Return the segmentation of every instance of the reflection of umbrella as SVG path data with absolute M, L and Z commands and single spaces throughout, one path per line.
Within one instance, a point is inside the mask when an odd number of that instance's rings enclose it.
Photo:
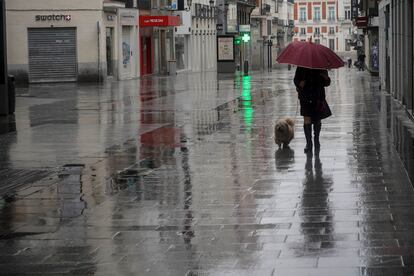
M 310 42 L 298 41 L 289 44 L 281 53 L 276 60 L 280 63 L 283 63 L 295 65 L 302 67 L 313 69 L 331 69 L 338 68 L 344 66 L 344 63 L 339 56 L 335 54 L 332 50 L 322 45 Z

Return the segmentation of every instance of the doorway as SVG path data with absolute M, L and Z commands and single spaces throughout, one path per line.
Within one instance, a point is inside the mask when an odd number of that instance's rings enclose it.
M 152 38 L 150 37 L 145 36 L 141 36 L 140 42 L 141 44 L 141 75 L 146 75 L 151 74 L 153 73 L 152 66 Z
M 131 27 L 122 26 L 122 49 L 121 47 L 122 52 L 122 62 L 121 75 L 126 78 L 131 77 L 133 65 L 132 64 L 132 57 L 133 55 L 131 43 Z
M 113 64 L 114 66 L 113 59 L 113 35 L 114 29 L 109 27 L 107 28 L 106 29 L 106 52 L 107 72 L 107 76 L 113 76 L 114 72 Z

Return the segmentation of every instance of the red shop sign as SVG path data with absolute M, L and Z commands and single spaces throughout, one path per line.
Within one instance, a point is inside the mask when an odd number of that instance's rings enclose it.
M 368 25 L 368 17 L 357 17 L 355 21 L 355 25 L 359 28 L 366 28 Z
M 139 20 L 140 27 L 147 27 L 168 26 L 179 26 L 181 22 L 179 21 L 181 21 L 179 16 L 141 16 L 140 15 Z

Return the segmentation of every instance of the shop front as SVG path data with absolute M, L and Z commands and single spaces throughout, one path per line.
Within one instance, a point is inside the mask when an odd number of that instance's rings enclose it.
M 158 74 L 168 74 L 168 61 L 175 61 L 176 57 L 175 52 L 174 31 L 174 27 L 180 26 L 181 20 L 179 16 L 163 16 L 143 15 L 139 17 L 140 37 L 140 47 L 141 75 Z
M 8 1 L 6 28 L 7 26 L 8 61 L 9 73 L 15 76 L 17 83 L 72 82 L 90 82 L 103 81 L 109 76 L 113 76 L 119 79 L 126 79 L 139 76 L 139 65 L 137 61 L 138 44 L 137 40 L 138 26 L 138 10 L 121 8 L 119 4 L 105 7 L 92 2 L 85 4 L 86 8 L 81 10 L 77 9 L 76 4 L 70 2 L 57 4 L 56 9 L 52 10 L 44 3 L 33 1 Z
M 120 38 L 118 42 L 119 48 L 118 54 L 119 58 L 118 67 L 119 65 L 118 78 L 119 80 L 130 79 L 134 78 L 139 77 L 140 74 L 138 58 L 139 58 L 139 48 L 138 37 L 139 33 L 138 22 L 138 11 L 133 9 L 118 9 L 119 26 Z

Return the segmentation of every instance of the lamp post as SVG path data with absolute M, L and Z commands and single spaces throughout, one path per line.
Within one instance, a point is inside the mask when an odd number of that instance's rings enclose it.
M 192 0 L 187 0 L 187 4 L 188 10 L 192 11 L 191 10 L 192 4 Z

